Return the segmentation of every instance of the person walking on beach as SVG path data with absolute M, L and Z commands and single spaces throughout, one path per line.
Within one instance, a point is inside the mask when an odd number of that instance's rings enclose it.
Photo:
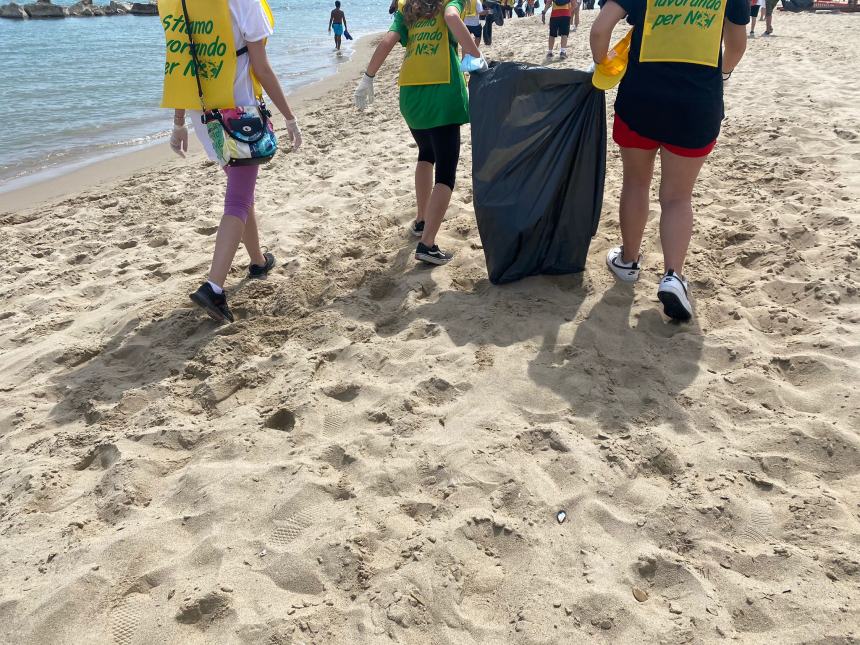
M 355 92 L 355 105 L 362 111 L 373 101 L 373 87 L 375 76 L 398 41 L 407 50 L 399 73 L 400 109 L 418 147 L 418 160 L 415 172 L 417 216 L 411 227 L 412 235 L 420 238 L 414 255 L 417 261 L 435 265 L 447 264 L 453 256 L 438 247 L 435 240 L 452 197 L 460 151 L 460 127 L 469 122 L 468 93 L 456 50 L 459 42 L 467 56 L 463 63 L 474 62 L 476 72 L 488 68 L 479 49 L 461 18 L 467 0 L 404 0 L 399 6 L 390 29 L 377 47 Z
M 188 131 L 185 125 L 187 113 L 190 117 L 194 130 L 209 158 L 214 161 L 219 161 L 201 111 L 193 107 L 202 105 L 194 72 L 198 67 L 186 46 L 189 32 L 195 40 L 195 50 L 200 52 L 200 69 L 229 69 L 232 74 L 201 78 L 203 97 L 207 110 L 260 105 L 263 89 L 286 120 L 287 131 L 293 150 L 298 150 L 302 141 L 299 127 L 279 82 L 269 63 L 266 52 L 266 39 L 273 34 L 273 20 L 265 0 L 228 0 L 220 4 L 205 0 L 159 0 L 159 9 L 166 35 L 168 51 L 162 107 L 174 108 L 174 126 L 170 141 L 170 148 L 183 158 L 188 148 Z M 223 215 L 216 235 L 214 252 L 207 280 L 190 297 L 214 319 L 223 322 L 233 322 L 234 318 L 228 306 L 224 285 L 240 241 L 244 244 L 250 258 L 248 278 L 265 278 L 275 265 L 275 256 L 261 249 L 254 202 L 259 165 L 224 165 L 227 180 Z M 186 27 L 184 13 L 186 8 L 191 22 L 191 30 Z M 209 51 L 215 52 L 215 58 L 202 58 Z M 190 68 L 191 74 L 181 73 Z
M 342 38 L 347 28 L 347 23 L 344 11 L 342 11 L 340 0 L 335 0 L 335 8 L 331 12 L 328 30 L 330 34 L 334 30 L 334 38 L 336 51 L 340 52 L 342 43 Z
M 749 0 L 729 0 L 723 3 L 700 4 L 698 20 L 685 20 L 678 7 L 655 0 L 608 0 L 593 24 L 590 39 L 592 55 L 596 64 L 606 59 L 614 26 L 626 17 L 634 26 L 627 71 L 620 84 L 615 105 L 613 137 L 620 148 L 623 167 L 623 179 L 619 210 L 622 245 L 608 250 L 606 265 L 620 281 L 637 282 L 643 261 L 641 246 L 648 217 L 650 190 L 656 157 L 661 159 L 660 207 L 660 235 L 665 269 L 657 293 L 667 315 L 674 320 L 689 320 L 693 314 L 684 267 L 693 227 L 692 193 L 699 173 L 716 142 L 724 116 L 723 85 L 743 56 L 746 46 L 746 25 L 749 21 Z
M 484 12 L 483 6 L 480 0 L 464 0 L 466 6 L 464 10 L 463 19 L 464 23 L 474 38 L 475 43 L 478 48 L 481 45 L 482 31 L 481 17 Z
M 750 26 L 749 37 L 755 37 L 755 30 L 757 19 L 762 9 L 766 7 L 765 0 L 750 0 Z
M 765 0 L 765 14 L 766 28 L 764 36 L 771 36 L 773 33 L 773 16 L 778 0 Z
M 546 23 L 546 12 L 551 11 L 548 43 L 547 58 L 552 58 L 554 55 L 554 47 L 556 38 L 560 37 L 560 49 L 559 56 L 563 59 L 567 57 L 567 45 L 570 32 L 572 9 L 572 3 L 579 0 L 550 0 L 545 6 L 541 15 L 542 22 Z

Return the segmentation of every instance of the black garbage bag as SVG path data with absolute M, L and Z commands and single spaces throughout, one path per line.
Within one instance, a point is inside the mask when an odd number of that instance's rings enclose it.
M 603 197 L 607 139 L 604 92 L 592 88 L 590 73 L 569 69 L 554 69 L 519 63 L 494 63 L 486 73 L 470 76 L 470 109 L 473 167 L 473 201 L 490 281 L 496 284 L 511 282 L 531 275 L 575 273 L 584 270 L 590 242 L 597 230 Z

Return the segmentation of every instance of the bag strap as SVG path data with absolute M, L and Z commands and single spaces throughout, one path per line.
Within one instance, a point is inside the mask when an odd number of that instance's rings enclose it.
M 190 46 L 190 51 L 194 65 L 194 75 L 197 85 L 199 98 L 203 112 L 206 112 L 203 90 L 200 80 L 199 73 L 200 67 L 196 52 L 196 48 L 191 33 L 192 32 L 191 23 L 187 9 L 186 0 L 181 0 L 185 23 L 185 28 L 188 38 Z

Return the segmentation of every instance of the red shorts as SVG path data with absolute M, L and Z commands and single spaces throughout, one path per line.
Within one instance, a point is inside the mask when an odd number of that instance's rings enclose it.
M 621 148 L 634 148 L 648 150 L 655 150 L 661 147 L 676 155 L 692 158 L 700 158 L 708 155 L 716 145 L 716 139 L 704 147 L 698 148 L 688 148 L 664 143 L 640 135 L 634 131 L 616 114 L 614 118 L 613 129 L 613 139 Z

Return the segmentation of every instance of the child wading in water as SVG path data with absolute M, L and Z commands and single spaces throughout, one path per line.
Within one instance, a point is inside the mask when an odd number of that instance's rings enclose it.
M 436 265 L 444 265 L 452 259 L 452 255 L 440 249 L 436 243 L 436 237 L 451 199 L 460 151 L 460 126 L 469 122 L 468 96 L 456 49 L 460 42 L 466 55 L 478 59 L 476 72 L 487 68 L 480 51 L 461 17 L 469 0 L 405 0 L 399 4 L 392 26 L 375 51 L 355 93 L 355 101 L 358 108 L 364 110 L 373 100 L 373 82 L 378 71 L 398 41 L 408 50 L 399 74 L 401 112 L 418 146 L 418 161 L 415 172 L 417 216 L 411 227 L 412 235 L 421 238 L 416 249 L 415 260 Z M 431 47 L 426 43 L 440 43 Z

